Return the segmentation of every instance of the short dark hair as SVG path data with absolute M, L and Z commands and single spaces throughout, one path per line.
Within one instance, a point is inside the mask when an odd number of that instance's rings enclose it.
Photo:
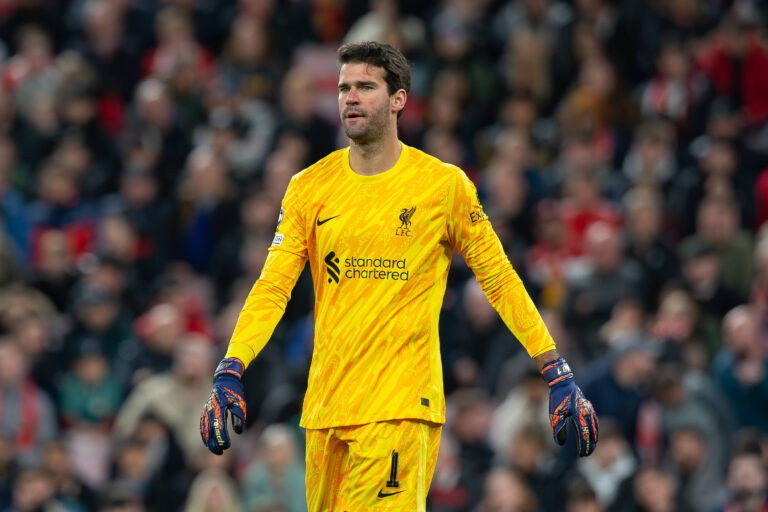
M 337 54 L 339 62 L 343 65 L 352 62 L 370 64 L 384 69 L 384 80 L 386 80 L 389 96 L 402 89 L 409 93 L 411 82 L 411 74 L 410 67 L 406 58 L 401 51 L 390 45 L 373 41 L 367 41 L 356 43 L 348 43 L 339 48 Z

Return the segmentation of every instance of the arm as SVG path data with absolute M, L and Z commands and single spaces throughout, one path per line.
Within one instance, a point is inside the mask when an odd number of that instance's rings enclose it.
M 308 258 L 306 227 L 304 216 L 304 207 L 298 190 L 297 177 L 293 177 L 289 184 L 282 204 L 276 232 L 263 270 L 248 296 L 238 318 L 225 358 L 238 358 L 245 368 L 254 359 L 267 343 L 284 312 L 294 286 Z
M 475 274 L 489 301 L 512 332 L 539 366 L 543 377 L 550 387 L 550 415 L 553 437 L 559 445 L 566 443 L 567 421 L 571 422 L 576 431 L 579 455 L 584 456 L 591 454 L 597 443 L 598 430 L 597 417 L 592 406 L 575 383 L 571 369 L 557 351 L 554 342 L 529 294 L 505 254 L 503 248 L 479 202 L 474 185 L 463 172 L 459 172 L 449 202 L 449 237 L 452 244 L 463 257 Z
M 242 376 L 249 363 L 254 359 L 267 343 L 284 312 L 292 290 L 307 260 L 307 244 L 306 227 L 303 217 L 304 209 L 297 191 L 297 176 L 293 177 L 289 185 L 282 205 L 276 233 L 260 277 L 254 285 L 240 313 L 224 359 L 219 364 L 214 374 L 213 391 L 202 412 L 200 420 L 200 432 L 204 443 L 214 454 L 222 454 L 230 445 L 226 424 L 227 410 L 232 414 L 232 424 L 236 433 L 241 433 L 246 420 L 246 410 L 242 382 Z
M 240 313 L 226 353 L 225 358 L 238 358 L 246 368 L 267 343 L 284 312 L 294 286 L 305 264 L 305 259 L 294 253 L 271 249 L 260 277 L 253 286 Z
M 454 248 L 461 254 L 474 273 L 489 301 L 499 314 L 510 330 L 523 345 L 531 357 L 536 359 L 540 367 L 550 360 L 559 357 L 555 351 L 555 344 L 538 311 L 518 275 L 510 263 L 499 240 L 481 206 L 477 198 L 475 187 L 463 172 L 459 171 L 449 200 L 449 239 Z

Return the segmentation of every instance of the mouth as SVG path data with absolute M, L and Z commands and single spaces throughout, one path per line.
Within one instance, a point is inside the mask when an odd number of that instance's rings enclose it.
M 348 120 L 353 120 L 365 117 L 362 113 L 353 111 L 351 112 L 347 112 L 344 117 Z

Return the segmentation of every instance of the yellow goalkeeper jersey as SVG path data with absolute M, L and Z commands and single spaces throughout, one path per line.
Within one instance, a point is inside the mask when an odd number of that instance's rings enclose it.
M 283 313 L 293 287 L 307 260 L 310 264 L 316 298 L 314 347 L 301 423 L 305 428 L 328 428 L 407 418 L 443 423 L 446 416 L 438 331 L 438 321 L 452 255 L 456 249 L 474 272 L 492 305 L 532 357 L 556 347 L 536 308 L 506 256 L 478 200 L 474 185 L 460 169 L 404 144 L 395 167 L 374 176 L 359 175 L 349 167 L 349 148 L 338 150 L 293 177 L 286 191 L 276 232 L 262 274 L 253 287 L 242 310 L 229 345 L 227 356 L 240 358 L 246 366 L 266 344 Z

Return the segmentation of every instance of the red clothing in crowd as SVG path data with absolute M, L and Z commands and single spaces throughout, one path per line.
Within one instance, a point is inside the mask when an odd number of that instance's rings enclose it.
M 756 40 L 749 41 L 741 63 L 740 76 L 735 75 L 735 60 L 727 51 L 723 45 L 717 45 L 703 53 L 699 59 L 699 66 L 713 83 L 718 95 L 731 96 L 734 92 L 734 87 L 739 86 L 742 104 L 746 122 L 753 125 L 768 121 L 768 55 L 768 51 Z

